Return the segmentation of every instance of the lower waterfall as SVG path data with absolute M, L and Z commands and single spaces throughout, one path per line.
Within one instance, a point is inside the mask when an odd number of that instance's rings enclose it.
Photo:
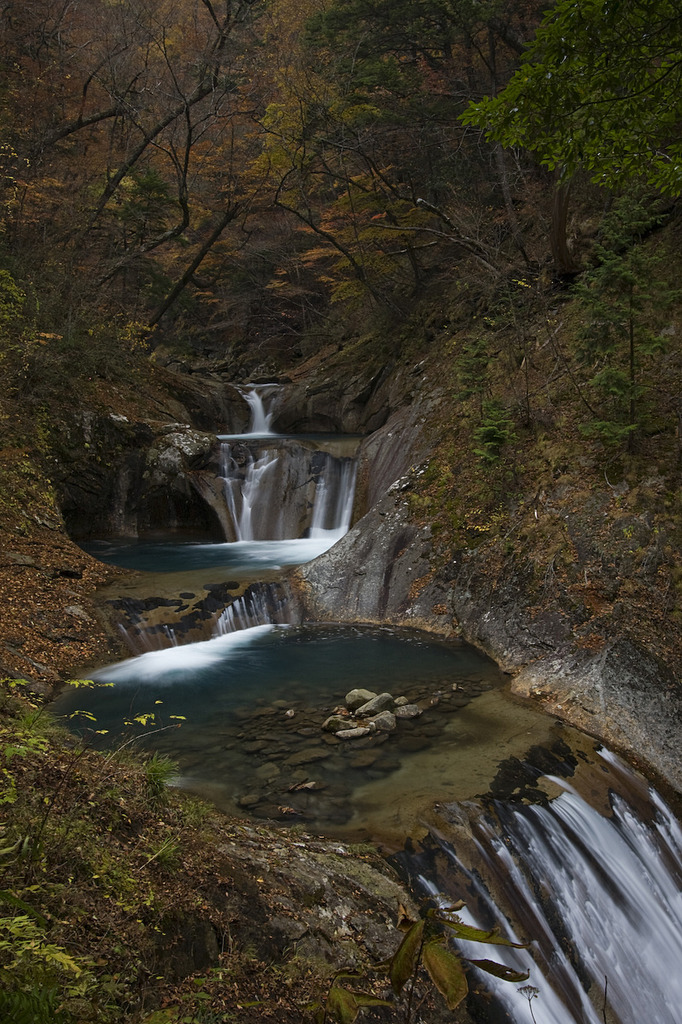
M 416 890 L 440 904 L 465 899 L 467 922 L 487 929 L 501 923 L 505 937 L 530 944 L 526 951 L 462 943 L 463 955 L 500 961 L 517 970 L 530 972 L 529 982 L 519 988 L 485 975 L 480 984 L 495 995 L 500 1014 L 489 1018 L 523 1024 L 643 1024 L 679 1024 L 682 999 L 682 832 L 680 824 L 659 794 L 606 749 L 598 752 L 596 768 L 602 776 L 597 808 L 564 778 L 546 775 L 542 783 L 557 794 L 541 805 L 495 800 L 486 809 L 470 804 L 441 808 L 443 831 L 434 829 L 422 852 L 409 851 L 397 858 Z M 590 781 L 592 800 L 597 791 Z
M 341 457 L 290 438 L 275 437 L 263 441 L 235 440 L 221 442 L 221 472 L 227 509 L 234 541 L 266 541 L 314 536 L 321 540 L 323 533 L 328 533 L 329 546 L 347 531 L 350 525 L 355 488 L 356 464 L 353 457 Z

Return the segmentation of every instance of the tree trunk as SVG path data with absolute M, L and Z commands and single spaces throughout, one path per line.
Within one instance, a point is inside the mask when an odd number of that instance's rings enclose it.
M 554 192 L 550 237 L 552 253 L 557 271 L 561 275 L 573 276 L 578 272 L 579 268 L 568 246 L 567 237 L 567 222 L 571 185 L 570 181 L 566 183 L 557 182 Z

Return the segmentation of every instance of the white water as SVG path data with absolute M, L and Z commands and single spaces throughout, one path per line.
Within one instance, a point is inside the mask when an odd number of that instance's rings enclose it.
M 329 546 L 346 533 L 350 527 L 354 499 L 357 467 L 354 461 L 346 460 L 342 463 L 337 479 L 332 480 L 334 467 L 331 456 L 327 456 L 327 469 L 321 476 L 317 486 L 310 530 L 310 537 L 317 540 L 330 540 Z
M 221 474 L 228 513 L 236 543 L 300 540 L 305 536 L 318 542 L 312 549 L 314 557 L 330 547 L 349 529 L 355 491 L 356 465 L 353 459 L 336 457 L 329 452 L 304 447 L 292 451 L 283 443 L 286 439 L 272 432 L 271 425 L 279 387 L 275 385 L 251 386 L 244 394 L 252 413 L 248 432 L 243 435 L 221 435 Z M 262 446 L 255 443 L 260 439 L 273 441 Z
M 257 458 L 248 450 L 243 480 L 238 473 L 238 467 L 232 455 L 232 446 L 225 441 L 221 445 L 221 474 L 224 480 L 224 489 L 227 506 L 232 520 L 237 541 L 253 541 L 257 539 L 254 533 L 254 511 L 258 513 L 258 504 L 269 491 L 267 487 L 267 475 L 272 476 L 278 460 L 278 452 L 266 448 Z
M 196 551 L 206 550 L 219 555 L 222 549 L 229 557 L 229 564 L 235 564 L 241 567 L 252 566 L 256 569 L 263 566 L 273 570 L 289 565 L 298 565 L 311 560 L 324 552 L 347 532 L 347 528 L 342 527 L 336 530 L 320 531 L 317 535 L 304 538 L 287 538 L 276 540 L 238 541 L 221 544 L 203 545 L 193 545 Z M 221 559 L 215 558 L 214 563 L 219 564 Z
M 461 944 L 466 957 L 492 959 L 531 973 L 528 983 L 540 991 L 530 1002 L 519 988 L 486 975 L 481 978 L 484 988 L 493 990 L 514 1024 L 603 1024 L 605 993 L 609 1024 L 678 1024 L 682 1018 L 682 834 L 679 823 L 655 790 L 644 794 L 644 814 L 652 823 L 644 822 L 629 803 L 639 781 L 612 755 L 603 752 L 615 785 L 625 793 L 611 792 L 611 814 L 598 812 L 561 778 L 548 778 L 564 791 L 546 806 L 510 805 L 500 812 L 500 821 L 490 816 L 473 820 L 472 828 L 477 855 L 468 869 L 446 841 L 441 845 L 457 876 L 465 879 L 474 904 L 487 908 L 492 919 L 503 923 L 507 939 L 532 939 L 529 950 L 508 950 L 503 947 Z M 438 895 L 435 883 L 422 873 L 418 882 L 431 896 Z M 504 904 L 496 905 L 489 892 L 504 893 Z M 512 928 L 506 917 L 512 917 L 519 923 Z M 641 792 L 632 802 L 641 804 Z M 480 924 L 471 914 L 468 922 Z
M 281 389 L 280 385 L 272 383 L 268 384 L 237 386 L 236 388 L 248 404 L 250 411 L 250 422 L 247 432 L 242 434 L 227 434 L 219 435 L 220 440 L 233 440 L 239 438 L 261 438 L 275 435 L 272 429 L 272 423 Z
M 257 627 L 274 623 L 281 625 L 289 621 L 290 616 L 284 600 L 275 601 L 269 588 L 250 588 L 248 593 L 234 601 L 223 610 L 214 627 L 214 635 L 220 637 L 247 630 Z
M 139 655 L 178 646 L 178 641 L 173 627 L 166 624 L 153 632 L 149 630 L 133 633 L 119 622 L 118 628 L 121 635 L 130 649 L 135 653 Z
M 168 685 L 183 681 L 189 672 L 221 662 L 231 653 L 238 656 L 242 648 L 250 644 L 263 634 L 270 632 L 276 628 L 273 624 L 262 624 L 239 629 L 234 632 L 224 631 L 209 640 L 145 653 L 139 656 L 109 666 L 93 674 L 94 681 L 110 684 L 136 686 L 141 683 L 151 683 Z
M 326 452 L 301 450 L 310 462 L 301 466 L 291 462 L 294 457 L 287 447 L 280 450 L 271 446 L 255 452 L 242 444 L 237 448 L 239 463 L 235 457 L 235 448 L 231 442 L 221 442 L 221 474 L 224 484 L 225 501 L 236 542 L 249 543 L 314 540 L 316 544 L 310 547 L 315 555 L 327 549 L 348 531 L 351 522 L 356 480 L 356 465 L 353 459 L 336 457 Z

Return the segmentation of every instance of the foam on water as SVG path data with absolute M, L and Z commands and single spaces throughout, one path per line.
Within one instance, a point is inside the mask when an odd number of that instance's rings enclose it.
M 218 635 L 209 640 L 181 646 L 174 646 L 161 650 L 147 652 L 137 657 L 114 664 L 95 672 L 92 677 L 98 683 L 114 683 L 118 686 L 137 685 L 145 682 L 164 685 L 185 681 L 188 673 L 193 673 L 212 665 L 225 662 L 232 652 L 236 655 L 263 635 L 277 628 L 272 624 L 252 626 L 235 632 Z
M 520 933 L 531 941 L 528 950 L 511 950 L 497 946 L 486 949 L 477 944 L 459 944 L 465 957 L 494 959 L 514 969 L 530 971 L 529 983 L 539 991 L 530 1001 L 512 985 L 487 976 L 481 978 L 485 988 L 494 992 L 513 1024 L 604 1024 L 603 1003 L 612 1024 L 679 1023 L 682 997 L 682 829 L 663 799 L 609 752 L 602 751 L 609 768 L 610 813 L 595 809 L 564 779 L 548 775 L 547 782 L 563 791 L 545 805 L 495 804 L 497 813 L 470 817 L 475 851 L 464 863 L 451 843 L 442 837 L 437 840 L 458 881 L 447 883 L 449 897 L 443 896 L 427 870 L 417 875 L 419 888 L 438 902 L 450 902 L 467 890 L 469 904 L 478 908 L 478 919 L 468 911 L 467 922 L 488 928 L 490 920 L 501 922 L 506 937 L 518 942 Z M 472 812 L 462 804 L 464 818 Z

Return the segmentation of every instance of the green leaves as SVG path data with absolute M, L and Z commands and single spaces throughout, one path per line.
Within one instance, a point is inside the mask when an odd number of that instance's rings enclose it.
M 457 938 L 468 941 L 505 946 L 515 948 L 526 948 L 526 944 L 515 943 L 501 935 L 497 929 L 484 930 L 465 924 L 455 916 L 449 915 L 445 912 L 440 912 L 435 915 L 437 921 L 452 931 Z
M 482 424 L 475 430 L 474 437 L 477 444 L 473 451 L 486 463 L 491 464 L 496 463 L 500 458 L 502 449 L 504 445 L 516 439 L 513 423 L 504 407 L 498 402 L 494 400 L 483 402 Z
M 580 428 L 588 435 L 598 436 L 606 445 L 632 444 L 633 433 L 646 422 L 646 408 L 643 400 L 652 356 L 662 349 L 664 340 L 660 332 L 665 324 L 670 306 L 680 294 L 666 279 L 663 253 L 646 245 L 645 238 L 661 222 L 655 205 L 627 193 L 616 200 L 603 219 L 593 252 L 594 260 L 575 288 L 582 315 L 580 356 L 592 394 L 590 402 L 595 408 L 595 418 Z
M 422 953 L 422 960 L 435 986 L 444 998 L 449 1009 L 454 1010 L 468 994 L 468 986 L 462 963 L 459 957 L 450 951 L 443 945 L 441 939 L 427 943 L 424 947 Z
M 682 146 L 677 128 L 682 112 L 682 14 L 675 0 L 624 0 L 616 5 L 603 0 L 588 3 L 562 0 L 547 14 L 523 60 L 522 66 L 499 96 L 471 105 L 463 117 L 464 122 L 483 128 L 489 137 L 506 146 L 523 146 L 537 153 L 542 163 L 570 178 L 579 167 L 585 169 L 595 183 L 615 188 L 634 178 L 675 196 L 682 192 Z
M 412 924 L 406 933 L 391 961 L 389 974 L 393 991 L 399 996 L 405 984 L 414 973 L 418 962 L 422 947 L 426 922 L 424 918 Z
M 337 975 L 329 991 L 326 1006 L 326 1016 L 342 1024 L 352 1024 L 356 1019 L 361 1008 L 365 1006 L 391 1006 L 390 1002 L 367 993 L 353 991 L 342 986 L 338 982 L 343 975 Z
M 449 933 L 464 941 L 523 948 L 525 944 L 515 943 L 503 937 L 497 929 L 485 930 L 465 924 L 455 912 L 463 906 L 460 902 L 456 906 L 428 910 L 419 920 L 411 920 L 402 907 L 398 927 L 405 933 L 393 957 L 379 967 L 387 969 L 394 994 L 400 997 L 408 984 L 405 1021 L 412 1021 L 412 1005 L 415 987 L 421 968 L 425 970 L 430 980 L 444 999 L 449 1010 L 455 1010 L 469 993 L 465 963 L 459 953 L 449 945 Z M 345 987 L 340 980 L 355 976 L 355 972 L 341 972 L 335 976 L 329 991 L 325 1008 L 319 1007 L 321 1024 L 328 1019 L 342 1024 L 353 1024 L 362 1006 L 393 1005 L 386 1000 Z M 505 981 L 518 983 L 526 981 L 529 975 L 488 959 L 467 961 L 479 969 Z
M 529 972 L 519 972 L 493 961 L 486 959 L 475 959 L 469 961 L 470 964 L 491 975 L 512 983 L 519 983 L 528 980 L 529 976 Z

